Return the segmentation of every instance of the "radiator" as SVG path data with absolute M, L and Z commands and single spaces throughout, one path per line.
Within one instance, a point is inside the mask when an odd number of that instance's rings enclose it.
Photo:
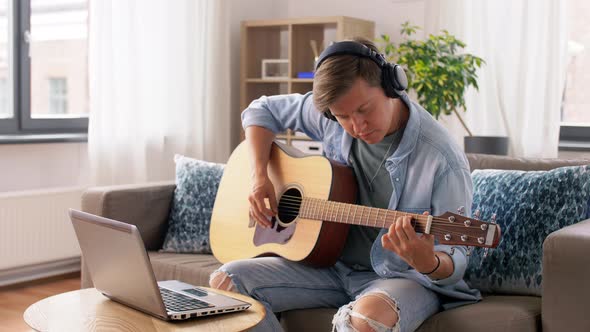
M 66 262 L 79 261 L 80 251 L 75 234 L 67 213 L 69 208 L 80 209 L 83 188 L 62 188 L 57 189 L 7 193 L 0 193 L 0 284 L 6 283 L 6 279 L 11 275 L 13 277 L 23 271 L 29 271 L 28 274 L 47 275 L 47 271 L 40 271 L 32 272 L 35 266 L 56 268 L 55 262 Z

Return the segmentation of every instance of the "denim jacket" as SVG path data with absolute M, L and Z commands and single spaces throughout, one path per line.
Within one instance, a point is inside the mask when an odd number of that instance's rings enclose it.
M 443 127 L 435 121 L 429 113 L 403 93 L 401 99 L 408 107 L 410 114 L 401 142 L 395 152 L 385 161 L 385 167 L 390 175 L 393 191 L 389 204 L 389 209 L 421 214 L 426 211 L 435 216 L 464 207 L 466 215 L 470 215 L 473 189 L 468 161 L 458 145 L 454 142 Z M 353 138 L 345 132 L 339 124 L 326 118 L 314 108 L 311 91 L 304 95 L 297 94 L 262 97 L 252 102 L 242 114 L 242 124 L 244 128 L 253 125 L 264 127 L 276 133 L 290 129 L 304 133 L 314 140 L 322 142 L 325 156 L 346 165 L 351 166 L 349 160 Z M 478 290 L 469 288 L 463 279 L 468 260 L 466 247 L 435 244 L 435 250 L 447 253 L 452 259 L 454 266 L 454 273 L 445 279 L 433 280 L 412 268 L 395 253 L 382 247 L 380 239 L 388 230 L 383 228 L 372 246 L 371 253 L 371 260 L 374 271 L 383 278 L 392 278 L 401 277 L 411 279 L 440 294 L 443 307 L 448 308 L 480 300 L 481 296 Z

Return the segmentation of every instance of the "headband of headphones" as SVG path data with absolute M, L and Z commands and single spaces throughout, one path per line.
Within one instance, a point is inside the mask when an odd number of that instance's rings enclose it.
M 365 57 L 370 59 L 376 63 L 382 69 L 387 63 L 383 55 L 374 51 L 368 47 L 361 43 L 353 41 L 343 41 L 341 42 L 334 43 L 328 47 L 322 52 L 320 56 L 316 62 L 315 68 L 316 72 L 320 66 L 327 58 L 338 55 L 352 55 L 360 57 Z
M 383 54 L 376 52 L 362 43 L 354 41 L 343 41 L 332 44 L 323 51 L 316 62 L 315 69 L 316 72 L 324 61 L 330 57 L 340 55 L 350 55 L 368 58 L 377 64 L 381 70 L 381 85 L 386 95 L 391 98 L 399 98 L 401 93 L 407 88 L 408 83 L 406 75 L 402 67 L 396 64 L 389 63 L 385 58 Z M 336 121 L 336 119 L 328 110 L 322 113 L 329 119 Z

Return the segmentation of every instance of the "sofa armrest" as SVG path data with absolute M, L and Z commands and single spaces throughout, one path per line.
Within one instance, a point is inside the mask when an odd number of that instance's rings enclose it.
M 590 331 L 590 317 L 588 310 L 590 303 L 590 218 L 577 224 L 566 227 L 552 233 L 545 239 L 543 247 L 543 280 L 542 303 L 542 331 Z
M 99 187 L 91 187 L 82 194 L 82 211 L 136 225 L 146 246 L 146 250 L 156 250 L 161 248 L 166 231 L 167 221 L 175 187 L 174 182 L 160 182 L 135 185 L 126 185 Z M 92 287 L 92 282 L 82 258 L 82 270 L 81 274 L 82 288 Z

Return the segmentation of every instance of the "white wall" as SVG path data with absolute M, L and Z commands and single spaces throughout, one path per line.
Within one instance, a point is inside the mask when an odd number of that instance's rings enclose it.
M 86 143 L 48 143 L 44 144 L 16 144 L 0 145 L 0 192 L 4 192 L 59 187 L 74 187 L 86 185 L 88 177 L 88 163 L 86 155 Z
M 345 0 L 288 0 L 288 7 L 287 16 L 292 17 L 319 16 L 348 16 L 375 21 L 376 27 L 376 38 L 384 33 L 390 35 L 395 39 L 399 39 L 399 32 L 402 22 L 409 21 L 413 24 L 423 26 L 424 24 L 425 7 L 424 0 L 365 0 L 361 1 Z M 422 34 L 418 33 L 416 36 L 421 39 Z

